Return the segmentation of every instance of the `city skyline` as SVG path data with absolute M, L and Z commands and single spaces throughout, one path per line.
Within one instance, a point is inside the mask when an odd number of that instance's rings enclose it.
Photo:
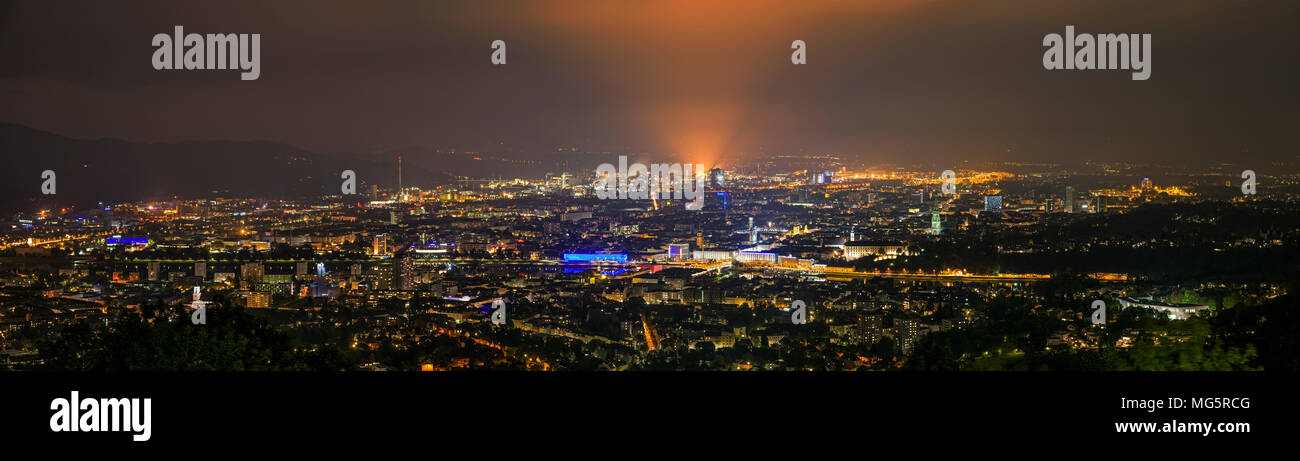
M 670 2 L 547 2 L 517 4 L 264 5 L 247 3 L 192 8 L 163 3 L 68 5 L 4 4 L 0 52 L 12 64 L 0 73 L 0 146 L 10 163 L 0 174 L 0 341 L 11 368 L 198 368 L 432 370 L 470 369 L 587 370 L 1291 369 L 1295 364 L 1272 330 L 1254 331 L 1250 319 L 1287 309 L 1293 299 L 1300 173 L 1288 130 L 1295 120 L 1294 49 L 1267 47 L 1297 11 L 1286 3 L 1169 2 L 1130 16 L 1124 2 L 1044 5 L 1025 1 L 963 5 L 944 1 Z M 143 351 L 96 349 L 119 335 L 201 335 L 205 328 L 261 337 L 271 356 L 240 346 L 190 365 Z M 57 20 L 70 25 L 32 49 L 31 31 Z M 86 48 L 98 51 L 85 59 L 48 59 Z
M 0 0 L 0 382 L 0 437 L 13 452 L 146 451 L 329 452 L 355 446 L 369 453 L 487 447 L 489 451 L 612 453 L 649 446 L 680 456 L 707 444 L 740 456 L 779 447 L 810 453 L 837 442 L 996 452 L 1024 441 L 1074 447 L 1264 447 L 1261 441 L 1294 439 L 1300 357 L 1300 104 L 1300 0 L 275 0 L 48 2 Z
M 822 156 L 798 170 L 709 171 L 700 208 L 665 191 L 637 198 L 601 193 L 601 182 L 567 175 L 456 182 L 435 187 L 343 187 L 343 193 L 272 200 L 235 194 L 42 211 L 14 217 L 0 244 L 0 334 L 16 367 L 240 368 L 216 355 L 191 365 L 139 361 L 106 349 L 85 365 L 48 343 L 88 323 L 104 322 L 106 339 L 132 329 L 132 319 L 165 319 L 182 335 L 251 324 L 276 329 L 294 353 L 250 364 L 255 369 L 310 367 L 375 370 L 523 369 L 536 371 L 706 369 L 737 370 L 1058 369 L 1284 369 L 1293 365 L 1283 349 L 1239 332 L 1238 316 L 1285 308 L 1295 274 L 1285 261 L 1294 255 L 1296 176 L 1270 177 L 1261 189 L 1253 180 L 1226 181 L 1224 172 L 1187 168 L 1177 182 L 1122 163 L 1088 165 L 1088 171 L 1054 168 L 1028 173 L 964 169 L 942 172 L 848 167 Z M 1165 344 L 1192 331 L 1197 341 Z M 1190 360 L 1184 347 L 1205 348 Z M 188 316 L 205 322 L 183 327 Z

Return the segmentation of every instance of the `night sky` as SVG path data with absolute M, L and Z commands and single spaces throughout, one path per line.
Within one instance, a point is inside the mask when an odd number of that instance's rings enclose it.
M 708 164 L 742 162 L 787 153 L 834 153 L 870 161 L 1121 159 L 1177 163 L 1294 160 L 1297 154 L 1300 6 L 1298 1 L 783 1 L 586 1 L 510 2 L 25 2 L 0 5 L 0 120 L 78 138 L 114 137 L 135 141 L 272 140 L 318 152 L 367 154 L 412 148 L 479 150 L 520 156 L 570 147 L 591 151 L 645 152 Z M 1088 33 L 1149 33 L 1154 36 L 1151 80 L 1132 81 L 1128 71 L 1049 71 L 1042 68 L 1043 35 L 1064 32 L 1066 24 Z M 151 68 L 152 35 L 171 32 L 176 24 L 193 33 L 261 33 L 261 79 L 241 82 L 237 71 L 158 71 Z M 790 43 L 798 38 L 808 43 L 808 65 L 790 64 Z M 492 66 L 490 43 L 498 38 L 508 43 L 508 65 Z

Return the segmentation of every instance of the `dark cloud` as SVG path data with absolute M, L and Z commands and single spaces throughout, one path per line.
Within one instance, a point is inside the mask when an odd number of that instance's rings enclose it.
M 804 1 L 669 1 L 403 2 L 21 2 L 0 6 L 0 119 L 77 137 L 116 137 L 144 141 L 203 139 L 267 139 L 324 152 L 375 152 L 414 147 L 477 149 L 520 155 L 574 145 L 581 149 L 650 151 L 700 161 L 739 161 L 774 152 L 833 152 L 876 160 L 1021 158 L 1043 160 L 1076 158 L 1215 161 L 1295 158 L 1292 132 L 1300 119 L 1295 88 L 1300 1 L 986 1 Z M 263 36 L 261 80 L 244 83 L 234 71 L 154 71 L 150 66 L 150 37 L 177 24 L 199 33 L 259 33 Z M 1085 32 L 1153 33 L 1154 56 L 1151 80 L 1131 81 L 1125 72 L 1046 71 L 1040 66 L 1044 33 L 1062 33 L 1068 23 Z M 509 43 L 509 65 L 494 68 L 489 62 L 489 43 L 497 38 Z M 789 65 L 790 42 L 796 38 L 809 43 L 809 65 Z

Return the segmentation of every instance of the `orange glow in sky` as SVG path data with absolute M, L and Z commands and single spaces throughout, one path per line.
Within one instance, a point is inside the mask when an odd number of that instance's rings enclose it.
M 793 39 L 811 39 L 829 21 L 851 21 L 855 17 L 875 17 L 931 2 L 911 0 L 804 2 L 754 0 L 673 0 L 646 2 L 548 2 L 536 12 L 548 26 L 572 32 L 574 47 L 609 65 L 594 77 L 615 82 L 632 101 L 626 105 L 632 120 L 638 120 L 664 152 L 678 161 L 722 166 L 739 156 L 747 121 L 760 106 L 775 76 L 796 71 L 789 58 Z M 592 36 L 603 37 L 600 41 L 588 40 Z

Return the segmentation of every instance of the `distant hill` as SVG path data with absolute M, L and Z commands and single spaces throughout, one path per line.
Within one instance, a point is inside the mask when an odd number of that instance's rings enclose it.
M 198 141 L 171 143 L 139 143 L 113 139 L 87 140 L 69 138 L 19 125 L 0 123 L 0 154 L 4 167 L 0 169 L 0 214 L 63 206 L 90 207 L 101 201 L 106 204 L 149 199 L 192 198 L 223 196 L 259 197 L 276 199 L 338 193 L 343 169 L 352 169 L 358 174 L 358 192 L 364 193 L 372 182 L 384 187 L 396 186 L 396 168 L 393 158 L 387 155 L 367 157 L 362 155 L 337 156 L 318 154 L 280 143 L 260 141 Z M 452 177 L 444 172 L 431 172 L 417 165 L 406 165 L 405 177 L 408 185 L 446 184 Z M 40 194 L 41 174 L 45 170 L 54 170 L 57 175 L 57 194 L 52 196 Z

